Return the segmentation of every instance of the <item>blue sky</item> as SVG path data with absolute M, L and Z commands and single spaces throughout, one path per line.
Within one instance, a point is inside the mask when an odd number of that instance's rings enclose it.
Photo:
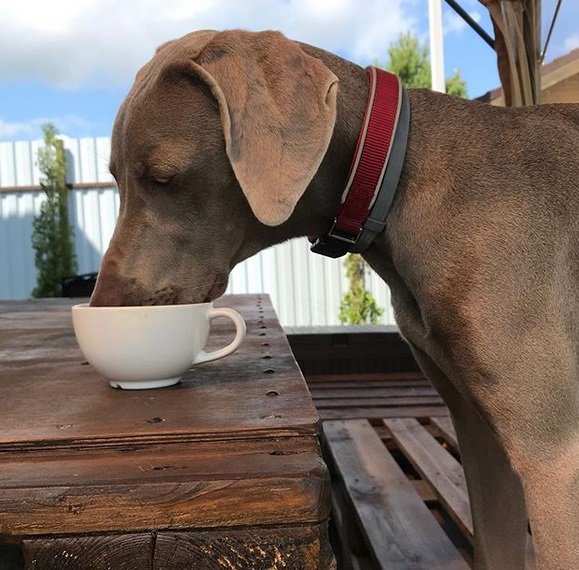
M 386 58 L 388 45 L 407 29 L 428 40 L 427 0 L 123 0 L 21 0 L 17 2 L 0 0 L 0 140 L 21 140 L 39 138 L 41 123 L 51 119 L 62 133 L 72 137 L 109 135 L 117 108 L 130 87 L 136 70 L 149 58 L 160 43 L 199 28 L 279 29 L 291 38 L 318 45 L 363 65 Z M 470 97 L 477 96 L 499 85 L 494 52 L 443 3 L 446 75 L 458 67 L 467 82 Z M 564 0 L 547 58 L 547 62 L 579 46 L 579 0 Z M 492 27 L 485 8 L 476 0 L 460 0 L 461 4 L 492 36 Z M 547 29 L 557 0 L 543 0 L 543 28 Z

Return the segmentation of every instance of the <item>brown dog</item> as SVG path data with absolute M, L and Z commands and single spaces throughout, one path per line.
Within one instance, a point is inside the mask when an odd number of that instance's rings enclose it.
M 477 568 L 491 570 L 523 569 L 527 514 L 531 522 L 539 569 L 578 570 L 579 558 L 579 106 L 550 105 L 520 109 L 497 108 L 421 90 L 410 91 L 411 123 L 405 166 L 386 230 L 363 255 L 390 286 L 397 322 L 421 366 L 448 403 L 458 432 L 475 522 Z M 277 32 L 202 31 L 164 45 L 141 71 L 119 112 L 114 129 L 111 164 L 121 195 L 120 218 L 102 266 L 92 304 L 101 305 L 203 302 L 221 295 L 233 266 L 262 249 L 292 237 L 323 234 L 331 223 L 344 186 L 367 100 L 368 80 L 362 68 L 321 50 L 290 41 Z

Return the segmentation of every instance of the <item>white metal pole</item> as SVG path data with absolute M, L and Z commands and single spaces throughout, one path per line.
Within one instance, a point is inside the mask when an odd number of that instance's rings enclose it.
M 443 40 L 442 11 L 441 0 L 429 0 L 429 23 L 430 45 L 431 77 L 431 89 L 437 91 L 442 92 L 446 92 L 445 82 L 444 63 Z

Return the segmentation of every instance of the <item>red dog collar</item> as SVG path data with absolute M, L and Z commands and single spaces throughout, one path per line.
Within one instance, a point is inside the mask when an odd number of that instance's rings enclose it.
M 382 232 L 397 189 L 406 150 L 410 118 L 408 98 L 399 78 L 392 74 L 374 67 L 367 67 L 370 82 L 368 102 L 347 182 L 337 214 L 328 233 L 316 239 L 311 247 L 312 252 L 336 258 L 348 252 L 361 252 L 368 248 L 375 237 Z

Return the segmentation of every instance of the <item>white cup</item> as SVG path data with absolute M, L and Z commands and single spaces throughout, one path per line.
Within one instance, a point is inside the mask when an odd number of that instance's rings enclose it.
M 229 308 L 214 308 L 210 302 L 201 304 L 149 306 L 108 307 L 92 307 L 86 304 L 72 306 L 72 319 L 77 341 L 86 359 L 95 369 L 109 380 L 111 386 L 124 389 L 145 389 L 165 387 L 178 383 L 184 373 L 193 365 L 218 359 L 230 354 L 238 348 L 246 332 L 245 322 L 239 313 Z M 236 337 L 227 347 L 211 352 L 204 352 L 209 333 L 211 320 L 217 317 L 226 317 L 232 320 L 236 328 Z

